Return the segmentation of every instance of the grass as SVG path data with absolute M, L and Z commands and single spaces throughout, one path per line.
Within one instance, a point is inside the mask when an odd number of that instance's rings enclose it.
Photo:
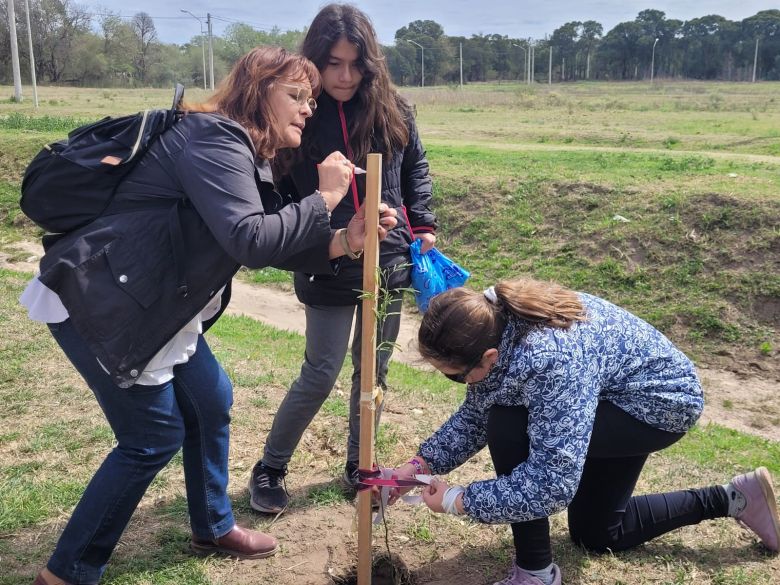
M 777 84 L 578 84 L 530 88 L 513 84 L 403 90 L 413 102 L 435 180 L 434 205 L 440 220 L 439 248 L 472 271 L 471 287 L 485 287 L 500 278 L 530 274 L 605 296 L 656 324 L 700 363 L 717 365 L 726 351 L 736 368 L 753 361 L 770 370 L 777 356 L 780 229 L 780 101 Z M 155 480 L 108 567 L 105 584 L 301 582 L 354 561 L 351 505 L 334 479 L 344 468 L 350 368 L 348 361 L 331 396 L 304 434 L 287 479 L 294 507 L 277 521 L 252 514 L 244 485 L 286 390 L 298 374 L 305 343 L 301 336 L 264 326 L 248 318 L 223 316 L 208 334 L 209 342 L 235 384 L 229 488 L 240 523 L 275 533 L 284 547 L 276 559 L 246 564 L 219 559 L 197 559 L 186 553 L 189 536 L 181 454 Z M 43 328 L 27 320 L 16 300 L 30 275 L 0 269 L 0 402 L 0 585 L 29 582 L 51 552 L 62 524 L 114 439 L 94 400 Z M 717 521 L 678 531 L 628 553 L 595 558 L 570 545 L 564 513 L 551 518 L 557 560 L 570 583 L 773 584 L 780 566 L 731 522 Z M 40 88 L 41 107 L 0 102 L 0 251 L 11 260 L 25 257 L 24 244 L 41 235 L 18 211 L 19 184 L 25 164 L 43 144 L 62 137 L 72 124 L 169 104 L 171 91 Z M 484 526 L 430 513 L 423 507 L 396 507 L 389 512 L 390 544 L 422 575 L 456 575 L 466 584 L 500 579 L 511 558 L 511 539 L 505 527 Z M 670 449 L 651 457 L 637 488 L 642 493 L 717 483 L 759 464 L 780 475 L 780 445 L 712 424 L 698 427 Z M 464 388 L 440 376 L 393 362 L 387 407 L 377 434 L 377 456 L 384 465 L 405 461 L 422 439 L 447 418 L 463 397 Z M 452 482 L 466 483 L 495 473 L 484 452 L 449 475 Z M 290 287 L 290 274 L 270 269 L 243 273 L 252 282 Z
M 4 340 L 7 354 L 24 347 L 23 359 L 3 370 L 0 398 L 5 402 L 18 391 L 9 374 L 26 382 L 31 409 L 0 442 L 0 573 L 7 584 L 25 580 L 44 561 L 63 522 L 100 458 L 85 455 L 105 453 L 112 443 L 96 404 L 82 389 L 69 406 L 51 402 L 41 392 L 55 384 L 38 380 L 43 363 L 78 386 L 77 378 L 50 339 L 29 322 L 15 302 L 26 276 L 5 272 L 0 302 L 6 327 L 38 340 L 28 344 L 18 335 Z M 283 568 L 305 560 L 310 551 L 294 547 L 307 529 L 306 518 L 350 518 L 353 513 L 342 489 L 331 477 L 343 462 L 343 451 L 329 439 L 336 428 L 343 431 L 346 402 L 335 395 L 317 416 L 294 459 L 291 490 L 295 504 L 284 521 L 266 528 L 282 537 L 284 549 L 279 560 L 261 564 L 244 573 L 230 561 L 210 558 L 206 563 L 187 555 L 186 506 L 182 495 L 181 460 L 165 470 L 143 502 L 104 579 L 104 583 L 218 583 L 226 570 L 235 571 L 233 582 L 250 582 L 259 578 L 282 583 Z M 209 333 L 209 342 L 235 379 L 231 491 L 244 524 L 253 520 L 246 510 L 243 482 L 255 458 L 258 428 L 266 428 L 291 379 L 296 375 L 304 345 L 302 336 L 274 330 L 244 317 L 223 317 Z M 674 582 L 721 583 L 770 583 L 777 562 L 751 550 L 742 554 L 742 563 L 726 566 L 743 545 L 736 524 L 711 523 L 700 538 L 693 532 L 662 538 L 648 550 L 604 558 L 587 556 L 566 544 L 565 526 L 557 515 L 553 525 L 558 559 L 569 577 L 579 575 L 580 583 L 617 582 L 625 575 L 633 575 L 626 583 Z M 776 474 L 780 473 L 780 445 L 713 425 L 695 429 L 686 438 L 651 461 L 638 489 L 642 491 L 718 481 L 758 464 L 766 465 Z M 391 547 L 398 550 L 400 535 L 408 538 L 402 554 L 415 564 L 436 566 L 436 551 L 460 550 L 463 571 L 484 570 L 485 579 L 498 578 L 508 557 L 509 539 L 496 527 L 472 525 L 451 518 L 431 515 L 423 508 L 395 508 L 389 512 Z M 447 415 L 462 396 L 462 387 L 429 373 L 392 362 L 390 409 L 378 431 L 377 449 L 386 463 L 399 462 Z M 465 482 L 491 474 L 489 461 L 484 453 L 450 475 L 452 481 Z M 274 370 L 274 380 L 258 390 L 248 373 Z M 77 412 L 84 416 L 86 430 L 68 433 L 65 421 Z M 727 552 L 725 560 L 705 553 L 713 533 Z M 332 543 L 347 537 L 334 527 L 326 538 Z M 338 383 L 344 388 L 349 384 L 347 369 Z

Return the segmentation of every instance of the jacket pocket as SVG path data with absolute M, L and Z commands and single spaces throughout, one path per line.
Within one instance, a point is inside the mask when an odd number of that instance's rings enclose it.
M 161 295 L 160 279 L 151 273 L 143 258 L 139 257 L 137 246 L 125 245 L 124 239 L 118 239 L 105 249 L 106 258 L 116 286 L 132 298 L 144 309 L 148 309 Z

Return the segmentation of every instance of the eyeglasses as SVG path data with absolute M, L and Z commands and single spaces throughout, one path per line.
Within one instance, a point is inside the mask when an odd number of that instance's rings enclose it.
M 471 372 L 481 363 L 482 359 L 482 355 L 480 355 L 478 359 L 472 363 L 465 369 L 461 373 L 451 374 L 443 373 L 445 377 L 454 382 L 462 384 L 462 383 L 466 383 L 466 379 Z
M 278 86 L 294 90 L 289 93 L 289 96 L 294 99 L 299 106 L 309 105 L 308 106 L 313 113 L 317 108 L 317 103 L 307 88 L 303 86 L 279 83 Z

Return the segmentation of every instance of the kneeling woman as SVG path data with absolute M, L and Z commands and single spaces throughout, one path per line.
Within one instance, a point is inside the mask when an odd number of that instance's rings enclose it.
M 440 429 L 421 445 L 416 456 L 395 471 L 402 478 L 420 472 L 440 474 L 457 468 L 487 444 L 498 477 L 461 487 L 435 481 L 423 496 L 432 511 L 464 514 L 481 523 L 511 523 L 517 555 L 508 577 L 495 585 L 548 585 L 561 583 L 560 569 L 553 563 L 548 516 L 567 507 L 570 536 L 578 544 L 594 552 L 626 550 L 679 527 L 714 518 L 733 516 L 752 529 L 769 549 L 777 551 L 780 529 L 771 479 L 765 467 L 734 478 L 726 485 L 634 497 L 634 487 L 649 454 L 666 448 L 682 438 L 700 416 L 703 406 L 702 390 L 693 363 L 656 329 L 632 314 L 600 298 L 532 280 L 504 281 L 482 293 L 460 288 L 444 292 L 433 300 L 418 332 L 421 355 L 453 381 L 469 384 L 465 402 Z

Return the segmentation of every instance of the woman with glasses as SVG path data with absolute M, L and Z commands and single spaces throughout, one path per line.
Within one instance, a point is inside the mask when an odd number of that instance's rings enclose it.
M 465 402 L 394 474 L 401 478 L 420 473 L 443 474 L 459 466 L 487 445 L 498 477 L 459 487 L 435 480 L 422 495 L 432 511 L 466 516 L 481 523 L 511 523 L 516 555 L 509 575 L 495 585 L 560 585 L 562 572 L 553 561 L 548 516 L 567 508 L 569 532 L 574 542 L 592 552 L 623 551 L 674 529 L 708 519 L 733 516 L 754 531 L 766 547 L 777 552 L 780 528 L 771 477 L 765 467 L 733 478 L 727 485 L 634 497 L 633 490 L 648 456 L 677 442 L 695 424 L 703 408 L 702 390 L 693 363 L 656 329 L 629 312 L 597 297 L 534 280 L 503 281 L 481 293 L 457 287 L 434 297 L 422 321 L 418 338 L 420 354 L 451 380 L 468 384 Z
M 322 78 L 323 92 L 318 99 L 319 107 L 304 131 L 302 146 L 280 165 L 282 191 L 303 202 L 318 186 L 317 164 L 329 153 L 336 149 L 356 165 L 364 167 L 368 152 L 383 153 L 381 200 L 397 212 L 399 224 L 380 245 L 381 289 L 388 295 L 386 317 L 378 328 L 377 384 L 385 389 L 388 364 L 400 326 L 401 288 L 409 286 L 410 243 L 421 238 L 423 253 L 434 245 L 436 220 L 430 209 L 431 187 L 429 169 L 411 110 L 391 84 L 385 61 L 369 18 L 352 5 L 330 4 L 321 10 L 311 24 L 302 45 L 302 54 L 315 63 Z M 351 356 L 353 367 L 348 436 L 344 480 L 353 487 L 358 478 L 361 307 L 358 299 L 362 288 L 362 261 L 357 247 L 342 259 L 339 274 L 324 275 L 305 270 L 296 271 L 294 280 L 297 297 L 306 307 L 306 348 L 301 371 L 278 410 L 262 454 L 250 477 L 251 506 L 259 512 L 277 513 L 285 509 L 289 500 L 283 482 L 288 464 L 304 432 L 332 390 L 348 350 L 353 320 L 358 324 L 353 335 Z M 341 230 L 360 207 L 365 195 L 365 176 L 352 177 L 347 196 L 332 210 L 331 227 Z
M 184 105 L 185 116 L 157 140 L 118 188 L 114 202 L 125 211 L 102 215 L 87 226 L 51 241 L 41 262 L 41 274 L 30 283 L 22 298 L 33 319 L 47 323 L 52 335 L 94 393 L 116 437 L 116 445 L 89 482 L 36 585 L 97 584 L 114 549 L 137 506 L 153 479 L 181 448 L 193 551 L 199 554 L 223 553 L 238 558 L 263 558 L 276 553 L 276 539 L 264 533 L 237 527 L 227 491 L 231 383 L 202 334 L 214 323 L 229 302 L 231 279 L 241 265 L 333 274 L 332 260 L 363 246 L 365 222 L 360 209 L 338 230 L 332 230 L 328 216 L 346 193 L 355 167 L 338 151 L 324 158 L 318 169 L 318 187 L 311 196 L 288 205 L 274 189 L 269 161 L 279 149 L 298 147 L 307 120 L 312 116 L 321 76 L 310 61 L 277 48 L 259 48 L 241 58 L 208 102 Z M 379 237 L 395 224 L 395 211 L 384 208 Z

